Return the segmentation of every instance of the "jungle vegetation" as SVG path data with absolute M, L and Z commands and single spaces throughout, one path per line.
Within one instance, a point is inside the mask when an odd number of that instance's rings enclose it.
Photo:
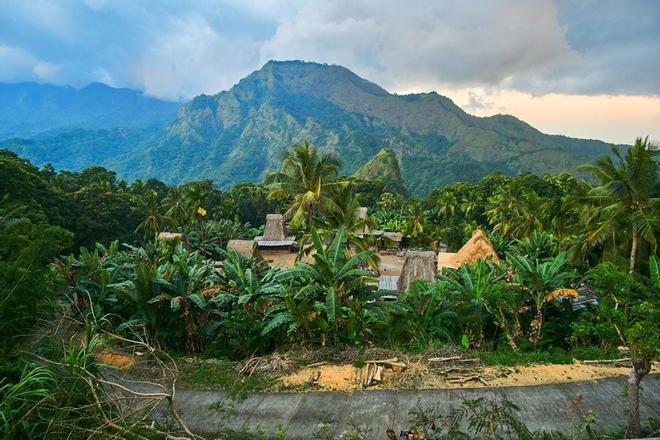
M 115 435 L 136 427 L 116 416 L 117 408 L 103 402 L 103 376 L 93 354 L 102 349 L 110 336 L 136 341 L 175 357 L 192 355 L 238 359 L 272 352 L 294 344 L 321 347 L 355 347 L 377 345 L 407 351 L 419 351 L 448 344 L 490 353 L 563 353 L 578 357 L 616 355 L 617 346 L 628 347 L 633 364 L 627 392 L 630 405 L 628 436 L 640 436 L 639 385 L 660 350 L 660 278 L 656 254 L 660 221 L 657 149 L 644 139 L 637 139 L 634 145 L 581 167 L 594 179 L 589 182 L 567 173 L 549 175 L 492 173 L 476 183 L 457 183 L 436 188 L 426 198 L 412 198 L 386 190 L 386 182 L 342 176 L 339 157 L 319 153 L 307 143 L 296 144 L 287 152 L 280 170 L 270 175 L 264 184 L 239 184 L 224 192 L 208 181 L 195 181 L 173 187 L 156 180 L 126 182 L 109 170 L 97 166 L 78 172 L 56 171 L 51 165 L 38 168 L 8 150 L 0 151 L 0 333 L 4 341 L 0 351 L 0 433 L 5 438 L 32 438 L 36 435 L 85 439 L 91 431 Z M 457 250 L 478 226 L 487 232 L 502 262 L 484 261 L 440 273 L 434 282 L 417 282 L 394 301 L 381 301 L 374 279 L 372 247 L 360 233 L 366 223 L 383 230 L 403 232 L 406 247 Z M 266 262 L 225 249 L 229 238 L 252 238 L 261 232 L 266 213 L 289 213 L 290 229 L 312 252 L 312 258 L 285 270 L 270 268 Z M 57 340 L 58 331 L 47 331 L 49 323 L 61 316 L 84 337 Z M 594 301 L 575 308 L 569 298 L 555 294 L 559 288 L 576 291 Z M 181 232 L 186 240 L 156 240 L 161 231 Z M 355 219 L 356 206 L 369 207 L 368 219 Z

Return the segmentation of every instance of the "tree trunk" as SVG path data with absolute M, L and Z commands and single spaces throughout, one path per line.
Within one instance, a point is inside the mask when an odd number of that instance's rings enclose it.
M 628 430 L 627 428 L 628 437 L 633 438 L 637 438 L 641 437 L 641 429 L 639 405 L 639 385 L 642 379 L 650 370 L 651 362 L 647 359 L 633 359 L 633 365 L 628 378 L 627 389 L 628 403 L 629 407 L 628 416 Z
M 630 268 L 629 273 L 632 274 L 635 272 L 636 266 L 636 260 L 638 244 L 638 235 L 637 230 L 635 226 L 633 226 L 632 233 L 632 242 L 630 258 Z
M 540 340 L 543 317 L 541 308 L 539 307 L 537 310 L 535 318 L 532 320 L 531 325 L 529 337 L 530 341 L 536 344 Z
M 307 232 L 311 232 L 312 227 L 313 213 L 313 208 L 311 205 L 308 209 L 306 219 L 306 228 Z

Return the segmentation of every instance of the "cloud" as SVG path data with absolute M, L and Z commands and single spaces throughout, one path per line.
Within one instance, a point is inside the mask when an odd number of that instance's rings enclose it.
M 458 88 L 503 88 L 541 95 L 554 92 L 570 94 L 660 94 L 660 56 L 660 1 L 534 0 L 478 0 L 467 2 L 455 0 L 388 2 L 373 0 L 200 0 L 192 3 L 173 0 L 138 0 L 127 2 L 104 0 L 4 0 L 0 5 L 0 81 L 36 80 L 81 86 L 94 81 L 142 89 L 152 95 L 171 99 L 188 98 L 200 93 L 214 93 L 227 88 L 269 59 L 298 59 L 341 64 L 395 92 Z M 483 105 L 475 95 L 474 106 Z
M 435 84 L 474 85 L 497 84 L 515 75 L 538 72 L 556 63 L 574 58 L 574 54 L 564 37 L 564 28 L 557 22 L 555 4 L 550 1 L 521 1 L 431 2 L 418 0 L 384 3 L 374 0 L 361 1 L 358 6 L 349 0 L 335 2 L 315 1 L 309 2 L 291 19 L 280 24 L 275 34 L 262 48 L 262 60 L 287 58 L 314 59 L 323 54 L 321 61 L 345 65 L 389 88 L 398 89 L 417 84 Z

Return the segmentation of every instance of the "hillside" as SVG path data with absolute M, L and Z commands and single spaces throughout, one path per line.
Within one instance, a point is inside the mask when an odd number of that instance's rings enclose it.
M 400 171 L 398 160 L 395 153 L 392 149 L 387 148 L 381 150 L 373 157 L 356 171 L 353 176 L 363 180 L 382 180 L 387 191 L 397 193 L 405 194 L 406 190 Z
M 134 90 L 113 88 L 99 83 L 91 84 L 79 90 L 69 87 L 27 82 L 15 84 L 0 83 L 0 140 L 15 137 L 31 137 L 41 133 L 53 130 L 91 129 L 138 128 L 163 125 L 174 121 L 180 104 L 161 100 L 145 96 L 140 92 Z
M 100 164 L 116 170 L 122 176 L 128 178 L 155 177 L 170 183 L 206 178 L 212 179 L 222 188 L 241 181 L 259 181 L 267 170 L 278 168 L 283 152 L 294 142 L 305 140 L 318 147 L 335 152 L 343 159 L 343 174 L 352 174 L 385 147 L 395 152 L 408 193 L 424 194 L 434 187 L 457 181 L 474 181 L 497 169 L 509 174 L 525 171 L 555 173 L 574 170 L 577 165 L 607 152 L 608 144 L 598 141 L 546 135 L 512 116 L 500 115 L 484 118 L 469 115 L 447 98 L 436 93 L 395 95 L 339 66 L 293 61 L 271 61 L 242 80 L 231 89 L 212 96 L 200 95 L 182 106 L 176 120 L 159 134 L 135 141 L 133 148 L 120 148 L 116 155 L 101 160 Z M 80 144 L 75 138 L 63 143 L 62 156 L 86 148 L 117 150 L 112 136 L 100 136 L 95 145 Z M 0 144 L 14 150 L 19 140 Z M 20 151 L 35 161 L 28 147 Z M 47 149 L 49 142 L 40 137 L 43 149 Z

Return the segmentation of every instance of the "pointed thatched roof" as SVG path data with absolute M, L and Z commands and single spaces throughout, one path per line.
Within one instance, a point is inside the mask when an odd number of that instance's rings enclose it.
M 419 279 L 434 281 L 436 276 L 435 263 L 435 253 L 432 251 L 407 251 L 405 257 L 403 267 L 397 283 L 397 289 L 400 291 L 406 291 L 412 282 Z
M 282 214 L 267 214 L 264 235 L 255 238 L 255 240 L 260 247 L 277 247 L 290 246 L 295 243 L 295 237 L 287 237 Z
M 471 264 L 478 260 L 484 260 L 491 256 L 494 262 L 499 263 L 499 258 L 486 234 L 482 229 L 478 228 L 473 234 L 471 238 L 455 253 L 440 252 L 438 255 L 437 267 L 439 271 L 444 267 L 458 268 L 464 264 Z
M 266 218 L 266 222 L 263 239 L 267 241 L 281 241 L 286 239 L 286 235 L 283 216 L 280 214 L 267 214 Z
M 254 246 L 255 244 L 253 240 L 229 240 L 227 244 L 227 250 L 232 249 L 244 256 L 248 257 L 252 257 L 254 254 Z

